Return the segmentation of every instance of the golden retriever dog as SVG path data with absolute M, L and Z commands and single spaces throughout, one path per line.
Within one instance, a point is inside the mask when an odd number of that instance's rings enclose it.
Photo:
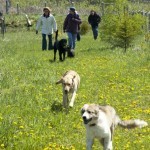
M 86 130 L 86 149 L 88 150 L 92 150 L 92 146 L 95 138 L 96 138 L 101 142 L 103 146 L 103 150 L 111 150 L 113 149 L 112 142 L 113 133 L 116 126 L 118 125 L 125 128 L 133 128 L 137 127 L 141 128 L 148 125 L 148 123 L 144 121 L 139 119 L 122 121 L 116 113 L 115 109 L 113 107 L 106 105 L 107 106 L 102 106 L 94 104 L 85 104 L 81 110 L 82 117 Z
M 56 84 L 60 84 L 60 83 L 62 84 L 63 94 L 63 105 L 65 108 L 68 107 L 68 94 L 71 93 L 72 95 L 71 94 L 71 99 L 69 105 L 71 107 L 73 107 L 76 95 L 77 90 L 80 84 L 80 77 L 78 73 L 72 70 L 65 72 L 64 74 L 59 81 L 56 82 Z

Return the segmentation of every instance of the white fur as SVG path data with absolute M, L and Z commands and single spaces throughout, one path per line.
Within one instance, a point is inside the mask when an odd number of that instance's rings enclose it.
M 116 113 L 115 109 L 113 107 L 106 105 L 107 106 L 102 106 L 94 104 L 85 104 L 81 110 L 82 116 L 86 130 L 86 149 L 88 150 L 92 150 L 92 146 L 95 138 L 102 142 L 103 148 L 103 150 L 113 150 L 112 141 L 113 132 L 116 126 L 118 125 L 125 128 L 133 128 L 138 127 L 140 128 L 148 125 L 148 123 L 142 120 L 138 119 L 132 120 L 128 120 L 122 121 Z
M 142 120 L 138 119 L 135 119 L 137 120 L 134 120 L 136 125 L 140 128 L 147 126 L 148 126 L 148 123 Z
M 98 118 L 96 126 L 92 126 L 94 127 L 87 125 L 85 125 L 86 129 L 87 146 L 87 150 L 91 150 L 93 144 L 94 138 L 98 138 L 96 139 L 101 140 L 103 138 L 105 138 L 104 145 L 104 149 L 107 150 L 107 149 L 110 150 L 112 149 L 112 145 L 111 136 L 110 128 L 107 120 L 106 117 L 105 113 L 101 112 L 100 113 L 99 118 Z M 88 114 L 86 111 L 83 115 L 84 116 L 85 114 L 88 118 Z M 92 125 L 92 122 L 91 123 Z

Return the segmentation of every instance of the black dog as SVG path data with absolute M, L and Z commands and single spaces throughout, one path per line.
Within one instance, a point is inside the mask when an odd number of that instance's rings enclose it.
M 56 33 L 54 45 L 54 62 L 56 59 L 56 54 L 58 49 L 59 53 L 59 59 L 60 61 L 64 61 L 66 56 L 66 52 L 68 51 L 67 43 L 67 39 L 62 39 L 58 41 L 58 31 L 57 29 Z

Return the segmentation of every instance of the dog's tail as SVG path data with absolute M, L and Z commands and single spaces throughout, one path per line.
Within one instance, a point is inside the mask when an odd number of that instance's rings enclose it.
M 59 40 L 58 39 L 58 29 L 55 33 L 55 41 Z
M 128 120 L 122 121 L 120 120 L 118 124 L 119 126 L 130 129 L 138 127 L 141 128 L 149 125 L 148 124 L 148 123 L 144 121 L 139 119 L 134 119 L 136 120 Z

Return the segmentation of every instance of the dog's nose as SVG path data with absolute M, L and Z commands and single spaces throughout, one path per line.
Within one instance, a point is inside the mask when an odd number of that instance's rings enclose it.
M 68 92 L 66 89 L 65 91 L 66 95 Z
M 86 120 L 86 116 L 81 117 L 84 119 L 82 120 Z

